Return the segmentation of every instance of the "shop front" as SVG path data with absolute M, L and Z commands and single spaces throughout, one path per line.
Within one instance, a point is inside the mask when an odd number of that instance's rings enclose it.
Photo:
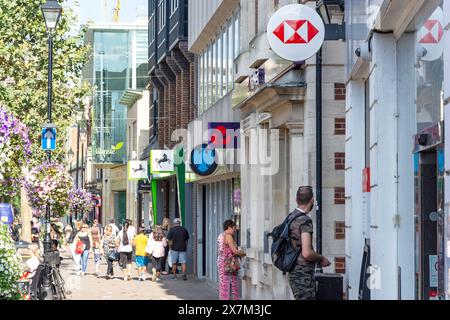
M 421 9 L 412 22 L 410 27 L 415 31 L 416 51 L 417 59 L 415 65 L 416 96 L 416 134 L 414 138 L 415 213 L 415 289 L 416 299 L 425 300 L 445 300 L 445 273 L 445 224 L 444 201 L 444 154 L 445 146 L 443 134 L 444 130 L 443 87 L 444 80 L 443 55 L 443 1 L 431 1 Z

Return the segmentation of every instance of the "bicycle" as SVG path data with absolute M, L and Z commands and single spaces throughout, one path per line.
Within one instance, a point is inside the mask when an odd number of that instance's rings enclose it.
M 30 292 L 31 300 L 61 300 L 66 299 L 65 283 L 60 273 L 59 264 L 60 266 L 61 259 L 58 252 L 49 252 L 44 258 L 44 263 L 39 265 L 31 282 L 31 288 Z

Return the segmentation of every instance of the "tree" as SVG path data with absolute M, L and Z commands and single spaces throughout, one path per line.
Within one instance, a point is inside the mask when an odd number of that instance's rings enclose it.
M 30 128 L 30 136 L 32 143 L 33 160 L 38 163 L 45 159 L 45 155 L 40 147 L 40 134 L 42 126 L 47 120 L 48 39 L 44 20 L 39 7 L 45 0 L 0 0 L 0 103 L 13 113 L 20 120 Z M 64 146 L 67 140 L 68 127 L 74 122 L 77 110 L 83 110 L 83 99 L 90 94 L 91 90 L 87 82 L 82 83 L 82 68 L 89 58 L 90 48 L 82 44 L 82 32 L 74 36 L 70 29 L 75 21 L 74 12 L 63 6 L 63 11 L 54 36 L 53 61 L 53 77 L 52 122 L 56 124 L 58 132 L 58 146 L 51 156 L 58 161 L 63 161 L 65 154 Z

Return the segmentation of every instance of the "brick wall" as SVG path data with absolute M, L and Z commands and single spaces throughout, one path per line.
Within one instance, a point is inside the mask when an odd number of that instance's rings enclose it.
M 335 272 L 338 273 L 344 274 L 345 272 L 345 257 L 336 257 L 334 258 L 335 266 Z
M 335 170 L 344 170 L 345 168 L 345 153 L 340 152 L 336 152 L 335 155 Z
M 345 100 L 346 96 L 346 88 L 344 83 L 335 83 L 334 86 L 334 96 L 335 100 L 341 101 Z
M 165 60 L 158 65 L 158 69 L 157 76 L 163 87 L 159 89 L 159 115 L 158 127 L 159 137 L 158 135 L 159 148 L 167 147 L 172 148 L 177 142 L 171 142 L 171 136 L 174 131 L 179 128 L 187 128 L 188 123 L 193 120 L 196 114 L 194 102 L 195 94 L 195 68 L 193 55 L 187 52 L 187 44 L 180 42 L 179 47 L 173 49 L 172 56 L 167 56 Z
M 335 135 L 345 135 L 346 127 L 346 125 L 345 118 L 335 118 Z
M 335 221 L 335 239 L 338 240 L 344 240 L 345 238 L 345 222 L 343 221 Z
M 337 204 L 345 204 L 345 187 L 335 187 L 334 190 L 334 203 Z

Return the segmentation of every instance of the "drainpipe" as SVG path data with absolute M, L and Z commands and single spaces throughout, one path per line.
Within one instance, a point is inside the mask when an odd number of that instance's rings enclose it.
M 398 254 L 399 256 L 399 229 L 400 225 L 399 202 L 399 164 L 398 157 L 399 135 L 399 110 L 398 101 L 395 101 L 395 111 L 394 115 L 395 119 L 395 136 L 394 140 L 396 144 L 396 154 L 395 177 L 394 175 L 395 183 L 395 213 L 393 219 L 395 231 L 394 233 L 395 239 L 395 247 L 394 268 L 397 279 L 397 300 L 401 300 L 401 283 L 399 261 Z
M 316 239 L 317 243 L 316 247 L 316 251 L 320 254 L 322 253 L 322 48 L 316 53 L 316 219 L 317 237 Z

